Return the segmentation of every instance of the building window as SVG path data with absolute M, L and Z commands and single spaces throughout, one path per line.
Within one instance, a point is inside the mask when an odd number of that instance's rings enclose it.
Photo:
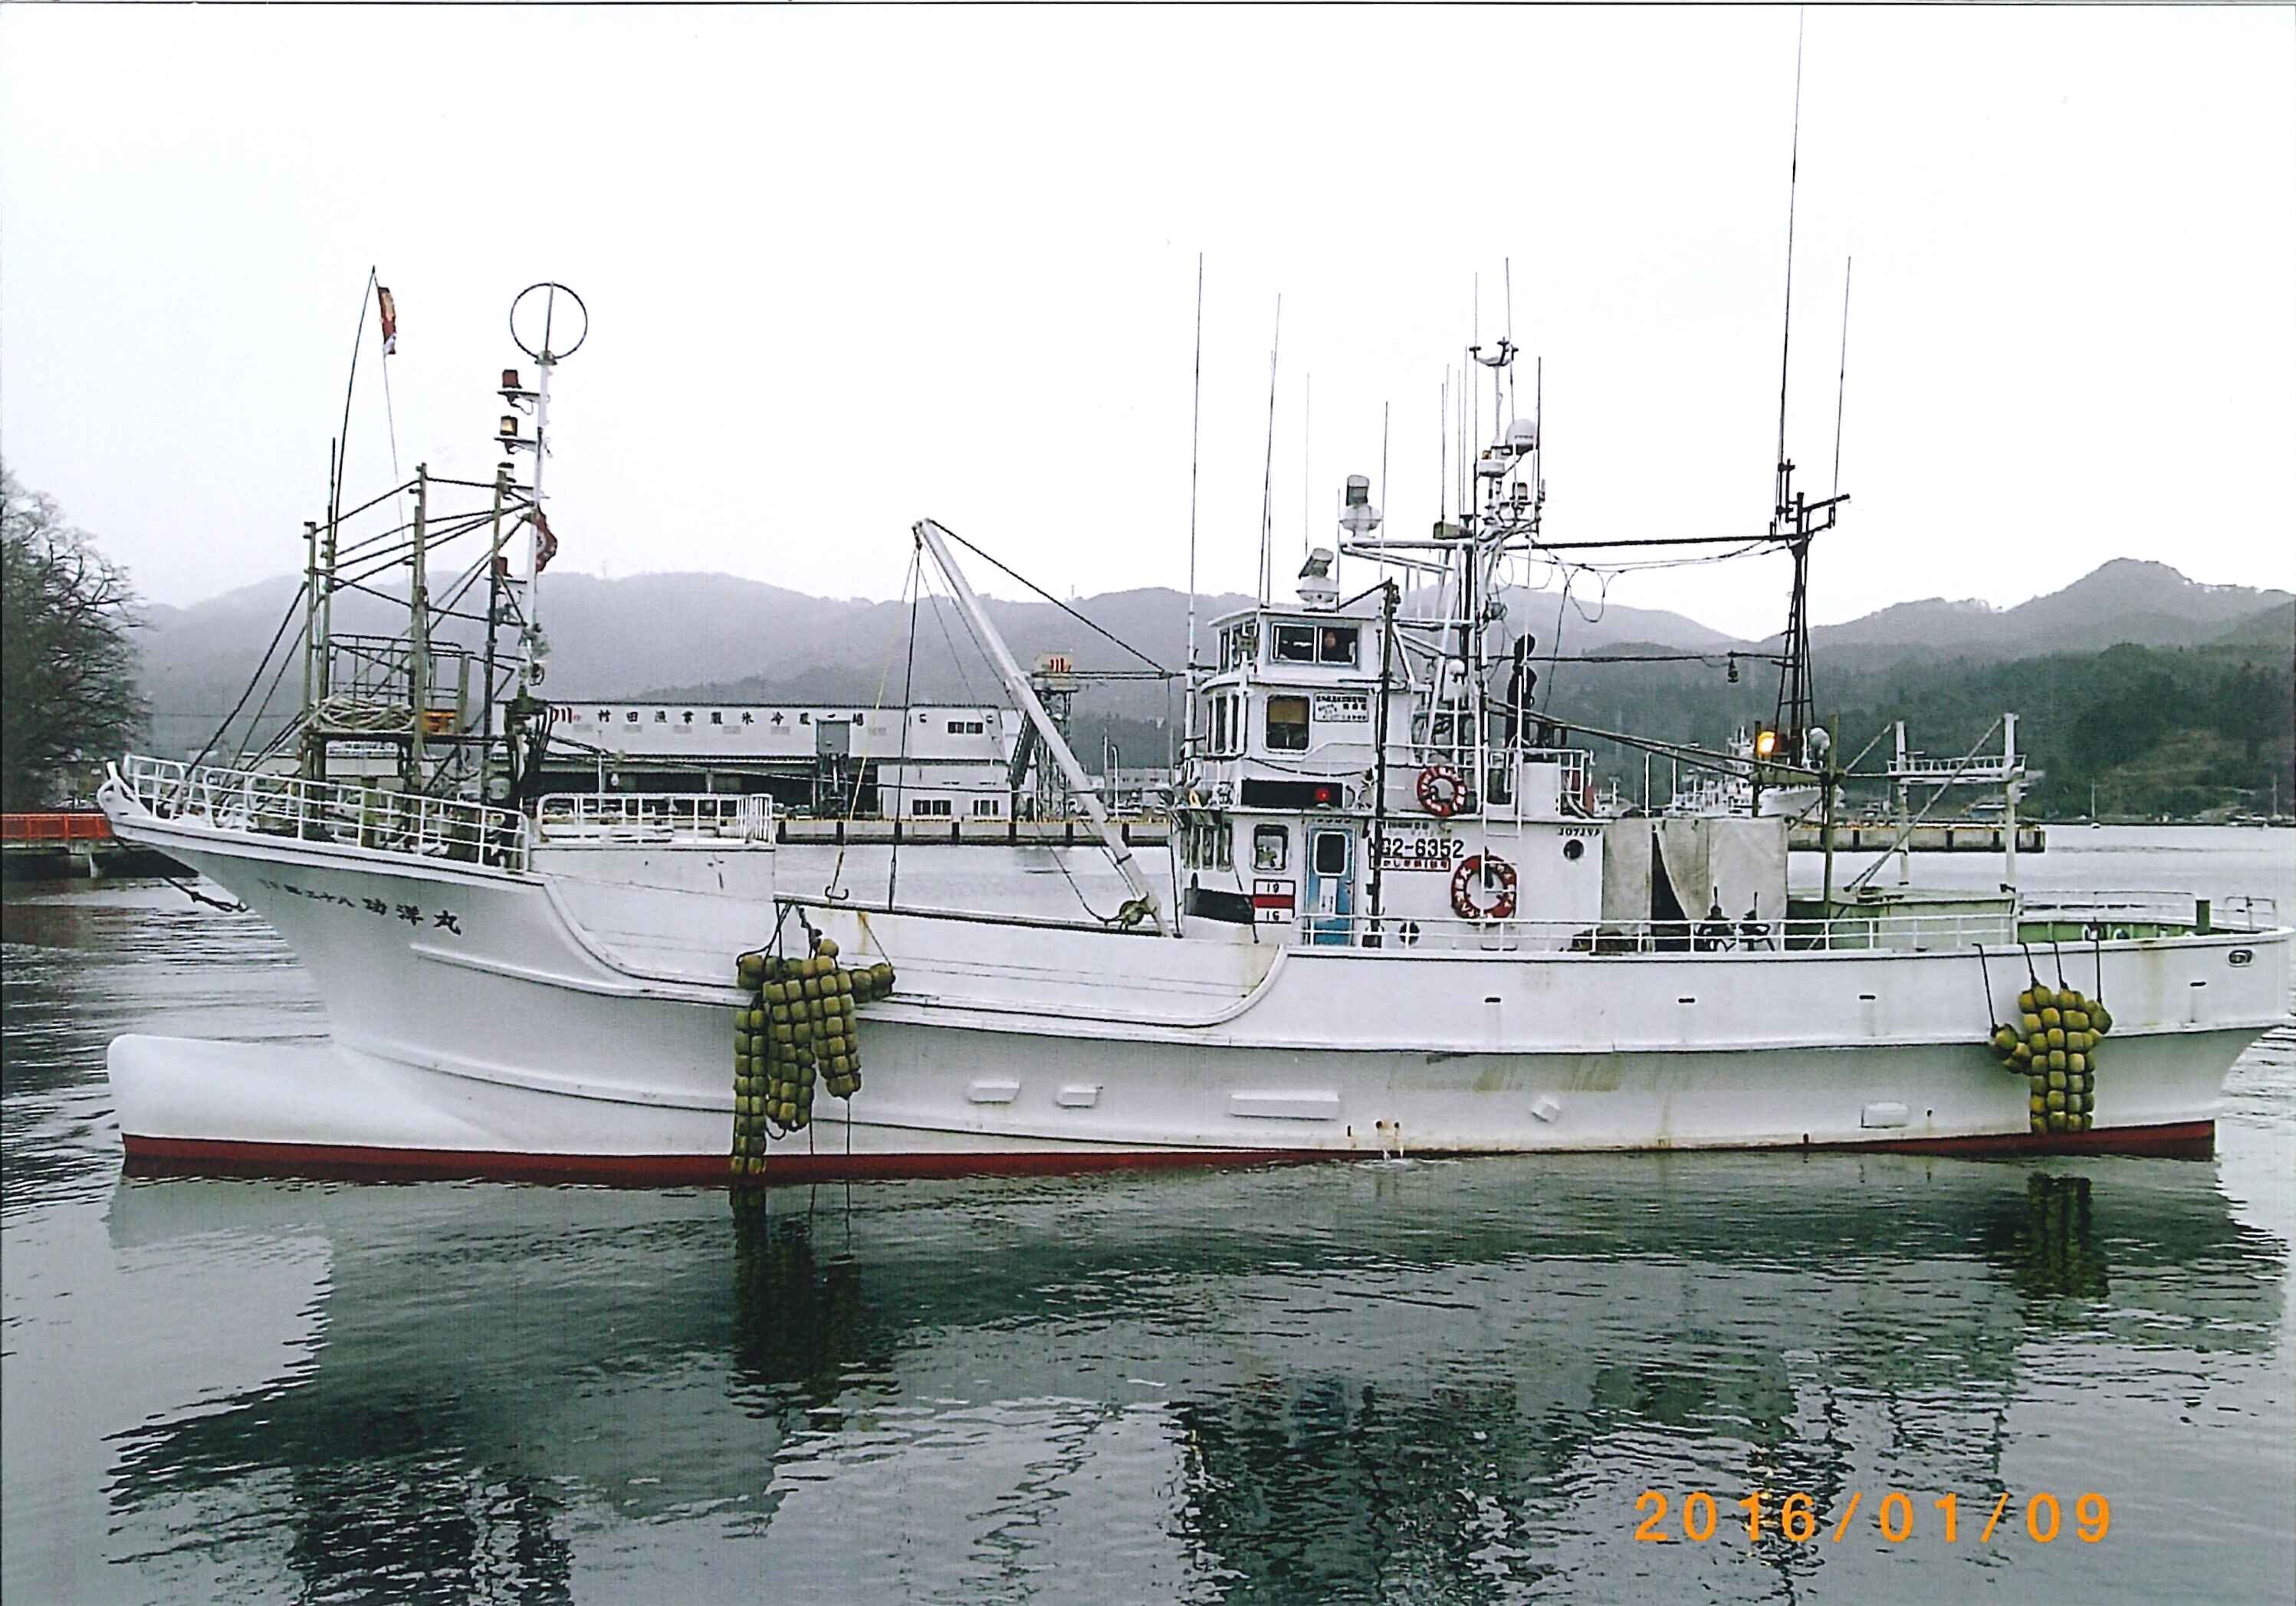
M 1289 830 L 1284 825 L 1263 824 L 1254 828 L 1254 871 L 1266 873 L 1281 872 L 1285 868 L 1288 856 Z
M 944 798 L 935 799 L 917 799 L 913 801 L 912 811 L 913 817 L 949 817 L 952 814 L 952 804 L 950 799 Z
M 1275 661 L 1281 663 L 1314 663 L 1317 661 L 1316 629 L 1313 627 L 1302 625 L 1280 625 L 1274 627 Z
M 997 817 L 1001 813 L 1001 800 L 994 798 L 974 799 L 972 805 L 972 815 L 976 817 Z
M 1323 665 L 1353 666 L 1357 660 L 1358 630 L 1353 627 L 1326 626 L 1319 631 L 1317 661 Z
M 1266 707 L 1266 738 L 1268 750 L 1279 751 L 1305 751 L 1308 746 L 1309 700 L 1300 696 L 1269 696 Z

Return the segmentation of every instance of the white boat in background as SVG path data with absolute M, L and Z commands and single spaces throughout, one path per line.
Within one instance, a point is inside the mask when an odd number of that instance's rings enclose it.
M 479 565 L 521 650 L 506 668 L 486 639 L 484 699 L 508 689 L 501 767 L 495 725 L 436 715 L 428 617 L 411 607 L 402 702 L 363 704 L 356 726 L 407 751 L 403 791 L 324 779 L 324 725 L 301 775 L 127 758 L 101 791 L 117 835 L 164 850 L 244 899 L 301 957 L 328 1009 L 330 1040 L 316 1047 L 122 1037 L 109 1061 L 130 1161 L 210 1167 L 673 1180 L 723 1178 L 735 1115 L 736 955 L 762 947 L 798 957 L 825 936 L 849 958 L 890 962 L 896 990 L 857 1011 L 865 1085 L 767 1146 L 767 1179 L 1425 1153 L 1753 1147 L 2206 1150 L 2226 1069 L 2287 1008 L 2291 935 L 2268 907 L 1887 891 L 1791 897 L 1783 816 L 1762 810 L 1662 820 L 1602 818 L 1578 728 L 1537 704 L 1524 649 L 1498 650 L 1492 600 L 1509 561 L 1542 551 L 1538 423 L 1500 406 L 1513 348 L 1503 342 L 1492 371 L 1496 433 L 1473 462 L 1474 508 L 1414 540 L 1387 537 L 1360 476 L 1341 494 L 1340 550 L 1423 581 L 1413 613 L 1391 580 L 1343 602 L 1330 551 L 1310 557 L 1296 605 L 1267 600 L 1213 623 L 1217 662 L 1191 677 L 1189 753 L 1168 885 L 1144 872 L 966 581 L 946 529 L 914 528 L 1016 705 L 1095 823 L 1130 896 L 1102 922 L 860 900 L 791 885 L 762 797 L 529 797 L 547 730 L 533 620 L 540 491 L 496 478 Z M 1795 557 L 1796 587 L 1777 720 L 1757 739 L 1756 787 L 1818 789 L 1837 780 L 1808 691 L 1806 553 L 1840 499 L 1808 505 L 1782 460 L 1769 545 Z M 2036 979 L 2108 1001 L 2117 1022 L 2093 1072 L 2047 1108 L 1988 1043 Z M 522 507 L 529 549 L 514 581 L 502 561 Z M 338 530 L 313 537 L 315 576 L 333 573 Z M 498 803 L 446 796 L 463 774 Z M 425 552 L 420 512 L 412 556 L 419 600 Z M 331 708 L 324 666 L 308 708 Z

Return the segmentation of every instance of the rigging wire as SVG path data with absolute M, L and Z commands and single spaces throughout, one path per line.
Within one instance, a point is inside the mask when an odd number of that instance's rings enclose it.
M 951 662 L 968 701 L 982 701 L 975 691 L 964 666 L 964 657 L 955 646 L 953 637 L 947 630 L 946 614 L 940 605 L 942 598 L 939 593 L 931 589 L 933 583 L 931 575 L 921 575 L 921 589 L 933 598 L 931 614 L 941 635 Z M 951 606 L 955 604 L 950 597 Z
M 1078 622 L 1163 676 L 1169 677 L 1175 673 L 1048 592 L 943 524 L 941 531 L 961 545 Z M 983 648 L 983 658 L 993 660 Z
M 241 766 L 255 739 L 255 733 L 266 716 L 287 669 L 294 660 L 294 653 L 291 651 L 282 655 L 271 683 L 250 720 L 229 766 L 235 769 Z M 297 639 L 299 646 L 306 633 L 299 630 Z
M 1115 923 L 1116 916 L 1103 914 L 1094 906 L 1062 856 L 1058 848 L 1038 836 L 1035 844 L 1047 848 L 1055 868 L 1062 877 L 1086 913 L 1101 924 L 1107 925 Z M 975 649 L 986 661 L 994 661 L 994 658 L 981 641 L 969 616 L 960 609 L 958 617 Z M 1016 818 L 1013 823 L 1017 832 L 1021 822 Z M 955 537 L 944 525 L 942 532 Z M 971 550 L 979 551 L 968 543 L 964 543 Z M 963 537 L 954 537 L 962 542 Z
M 309 586 L 308 578 L 297 590 L 249 682 L 238 700 L 196 756 L 186 767 L 187 772 L 201 766 L 221 741 L 231 724 L 245 706 L 272 655 L 278 648 L 289 625 L 302 604 Z
M 898 870 L 901 835 L 898 826 L 898 802 L 906 791 L 909 776 L 907 762 L 910 725 L 914 705 L 914 678 L 916 637 L 916 614 L 924 588 L 918 583 L 922 569 L 922 547 L 914 544 L 909 575 L 905 587 L 910 598 L 910 619 L 906 637 L 905 681 L 898 761 L 900 766 L 900 778 L 896 788 L 897 805 L 896 823 L 890 852 L 886 900 L 889 910 L 897 904 Z M 880 809 L 882 814 L 882 789 L 881 771 L 879 789 Z M 857 780 L 855 796 L 857 807 L 858 786 Z
M 837 856 L 832 867 L 832 873 L 823 891 L 823 897 L 833 899 L 838 897 L 837 889 L 841 880 L 849 833 L 840 831 Z M 882 671 L 874 707 L 877 711 L 882 711 L 885 687 L 889 683 L 894 647 L 898 643 L 898 639 L 890 644 Z M 857 817 L 860 790 L 857 779 L 846 817 L 849 824 Z M 912 577 L 919 570 L 920 560 L 913 551 Z M 907 710 L 904 709 L 905 736 Z

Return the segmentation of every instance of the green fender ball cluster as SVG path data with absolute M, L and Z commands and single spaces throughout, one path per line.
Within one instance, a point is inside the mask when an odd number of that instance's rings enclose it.
M 736 980 L 751 993 L 748 1004 L 734 1012 L 732 1168 L 736 1177 L 762 1175 L 768 1137 L 801 1130 L 809 1125 L 816 1086 L 841 1100 L 859 1092 L 862 1078 L 854 1007 L 891 995 L 895 976 L 890 963 L 844 969 L 837 965 L 838 946 L 831 938 L 816 937 L 810 955 L 796 960 L 760 951 L 742 955 L 736 961 Z
M 2004 1067 L 2022 1075 L 2028 1083 L 2030 1130 L 2037 1135 L 2089 1131 L 2094 1126 L 2098 1045 L 2112 1027 L 2112 1016 L 2102 1002 L 2087 1000 L 2078 989 L 2046 987 L 2037 983 L 2018 995 L 2019 1020 L 1995 1026 L 1989 1043 Z

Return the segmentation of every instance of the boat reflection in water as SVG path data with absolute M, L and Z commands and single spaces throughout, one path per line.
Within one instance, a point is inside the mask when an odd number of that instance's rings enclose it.
M 118 1248 L 321 1240 L 308 1305 L 277 1311 L 307 1356 L 283 1377 L 121 1435 L 111 1489 L 114 1542 L 150 1580 L 245 1546 L 250 1575 L 272 1580 L 281 1531 L 302 1594 L 330 1599 L 768 1598 L 1197 1598 L 1332 1600 L 1435 1590 L 1447 1600 L 1615 1590 L 1776 1599 L 1784 1574 L 1939 1599 L 1969 1587 L 1968 1560 L 2103 1594 L 2175 1583 L 2176 1525 L 2116 1546 L 1885 1545 L 1866 1526 L 1846 1545 L 1749 1544 L 1730 1505 L 1751 1487 L 1808 1491 L 1829 1512 L 1856 1489 L 1973 1501 L 2058 1482 L 2143 1504 L 2115 1420 L 2159 1396 L 2178 1347 L 2270 1361 L 2282 1315 L 2287 1244 L 2236 1217 L 2209 1166 L 2112 1159 L 2031 1167 L 1879 1155 L 1513 1159 L 783 1190 L 758 1197 L 464 1184 L 365 1188 L 190 1180 L 122 1182 L 110 1214 Z M 1710 1488 L 1725 1513 L 1715 1545 L 1636 1544 L 1636 1494 Z M 268 1318 L 217 1287 L 212 1307 L 255 1329 Z

